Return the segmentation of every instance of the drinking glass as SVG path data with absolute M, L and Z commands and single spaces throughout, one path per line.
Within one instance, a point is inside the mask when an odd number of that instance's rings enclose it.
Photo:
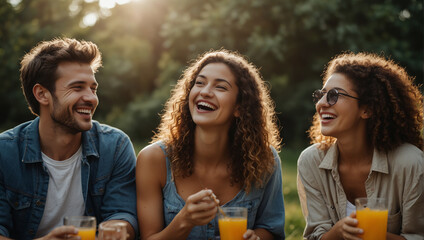
M 363 229 L 363 234 L 359 235 L 363 240 L 373 240 L 386 239 L 387 226 L 388 214 L 387 203 L 384 198 L 355 198 L 356 212 L 356 217 L 358 221 L 358 226 L 356 227 Z
M 95 240 L 96 230 L 96 218 L 91 216 L 65 216 L 63 222 L 64 220 L 64 225 L 69 226 L 71 225 L 79 229 L 78 230 L 77 236 L 81 236 L 81 240 Z
M 247 208 L 241 207 L 222 207 L 223 212 L 218 212 L 218 223 L 220 234 L 220 240 L 243 240 L 243 235 L 247 229 Z
M 99 225 L 99 235 L 98 233 L 99 240 L 123 240 L 127 239 L 127 231 L 126 224 L 121 222 L 117 222 L 111 223 L 104 222 Z

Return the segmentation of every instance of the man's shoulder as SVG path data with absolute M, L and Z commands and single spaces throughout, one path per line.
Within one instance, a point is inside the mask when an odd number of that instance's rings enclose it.
M 103 135 L 114 135 L 121 136 L 119 135 L 126 136 L 128 135 L 123 132 L 123 131 L 115 127 L 111 126 L 107 124 L 101 123 L 97 121 L 93 121 L 93 125 L 91 129 L 88 132 L 92 133 L 90 134 Z
M 32 124 L 34 121 L 35 120 L 31 120 L 20 124 L 10 129 L 4 131 L 0 133 L 0 141 L 9 141 L 18 139 L 28 130 L 28 126 Z
M 94 121 L 91 129 L 83 133 L 83 141 L 89 144 L 93 143 L 98 146 L 102 146 L 106 145 L 111 146 L 120 146 L 123 144 L 129 144 L 130 140 L 129 136 L 121 130 L 106 124 L 100 123 L 98 121 Z

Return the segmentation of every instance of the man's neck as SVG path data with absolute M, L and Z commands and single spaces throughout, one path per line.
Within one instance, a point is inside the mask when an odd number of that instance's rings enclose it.
M 50 123 L 43 122 L 40 117 L 39 131 L 41 151 L 45 154 L 52 159 L 60 161 L 65 160 L 71 157 L 78 150 L 81 145 L 82 137 L 82 133 L 80 132 L 75 134 L 69 133 L 60 128 L 61 127 L 54 126 Z

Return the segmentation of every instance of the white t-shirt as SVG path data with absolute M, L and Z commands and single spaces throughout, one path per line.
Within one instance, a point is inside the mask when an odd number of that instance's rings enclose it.
M 61 161 L 53 160 L 43 153 L 42 152 L 42 157 L 44 164 L 48 169 L 49 179 L 48 189 L 46 203 L 43 215 L 37 232 L 36 237 L 41 237 L 46 235 L 56 227 L 63 225 L 63 216 L 79 216 L 84 215 L 85 206 L 82 192 L 81 175 L 81 168 L 82 150 L 81 146 L 76 153 L 68 159 Z
M 356 211 L 356 206 L 349 201 L 347 201 L 346 208 L 346 212 L 347 216 L 351 216 L 349 215 L 354 211 Z

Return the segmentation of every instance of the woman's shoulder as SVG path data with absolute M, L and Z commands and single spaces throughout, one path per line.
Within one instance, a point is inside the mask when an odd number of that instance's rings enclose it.
M 157 142 L 150 144 L 143 148 L 138 154 L 137 159 L 137 163 L 142 164 L 147 167 L 151 167 L 160 166 L 161 164 L 165 164 L 165 162 L 166 158 L 164 150 L 160 142 Z
M 317 143 L 308 147 L 301 152 L 298 159 L 298 167 L 315 165 L 313 166 L 319 166 L 322 161 L 326 155 L 327 151 L 319 148 L 319 144 Z
M 156 142 L 149 145 L 145 147 L 138 153 L 137 160 L 137 167 L 136 171 L 138 176 L 142 177 L 143 175 L 151 180 L 155 179 L 160 182 L 161 187 L 164 187 L 166 182 L 166 176 L 167 172 L 166 163 L 166 156 L 161 144 Z
M 424 154 L 422 150 L 413 145 L 408 143 L 404 143 L 398 147 L 388 153 L 388 157 L 391 161 L 396 169 L 401 168 L 414 168 L 418 167 L 423 168 L 424 164 Z

